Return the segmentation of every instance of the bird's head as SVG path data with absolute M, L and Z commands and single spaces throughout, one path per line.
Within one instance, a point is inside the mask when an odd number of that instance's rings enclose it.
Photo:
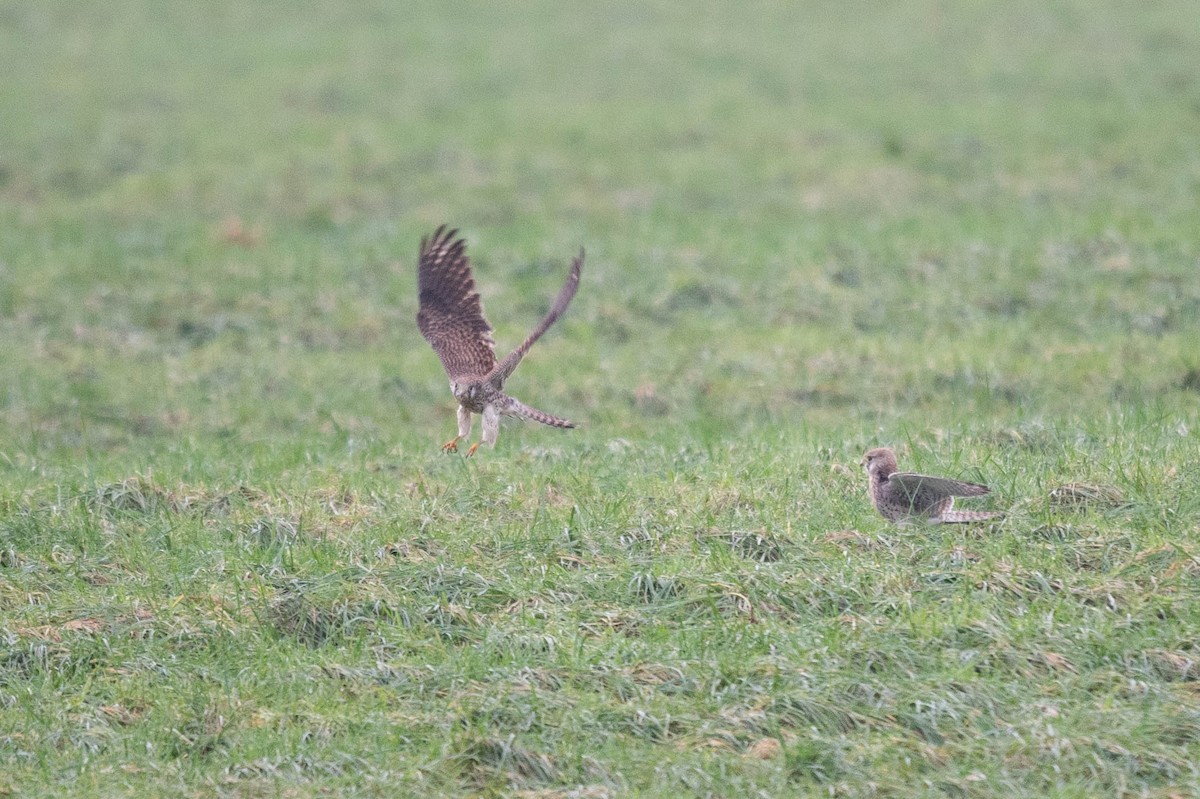
M 478 383 L 459 383 L 451 382 L 451 388 L 455 398 L 461 401 L 473 401 L 480 395 L 481 387 Z
M 885 480 L 891 474 L 897 470 L 897 462 L 894 452 L 889 448 L 877 448 L 869 450 L 863 457 L 861 464 L 872 479 Z

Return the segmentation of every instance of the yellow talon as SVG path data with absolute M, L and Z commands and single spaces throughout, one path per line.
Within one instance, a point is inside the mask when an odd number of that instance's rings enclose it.
M 458 447 L 457 443 L 460 438 L 456 437 L 442 446 L 442 451 L 449 453 L 454 453 L 458 451 Z
M 479 442 L 476 442 L 469 448 L 466 454 L 466 457 L 470 457 L 474 455 L 479 446 Z

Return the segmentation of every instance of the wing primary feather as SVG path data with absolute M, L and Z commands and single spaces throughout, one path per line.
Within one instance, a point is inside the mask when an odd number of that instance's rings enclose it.
M 940 496 L 982 496 L 990 493 L 990 489 L 983 485 L 948 478 L 936 477 L 912 473 L 896 472 L 889 476 L 889 482 L 894 485 L 909 493 L 920 491 L 925 492 L 933 492 Z
M 430 240 L 423 239 L 418 266 L 419 308 L 417 317 L 418 327 L 439 358 L 449 378 L 454 382 L 483 378 L 495 365 L 491 328 L 484 317 L 481 300 L 476 290 L 468 258 L 465 253 L 466 241 L 457 237 L 458 230 L 441 225 Z
M 579 255 L 574 259 L 567 279 L 547 314 L 523 342 L 490 371 L 486 379 L 497 388 L 501 388 L 504 382 L 513 372 L 531 347 L 554 323 L 566 309 L 577 291 L 585 255 L 582 247 Z

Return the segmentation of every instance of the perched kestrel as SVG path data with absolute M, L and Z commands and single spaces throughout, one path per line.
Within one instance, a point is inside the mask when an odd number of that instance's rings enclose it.
M 491 327 L 485 318 L 465 251 L 466 241 L 456 237 L 458 231 L 443 225 L 437 229 L 430 240 L 422 239 L 418 273 L 419 296 L 418 327 L 439 358 L 448 376 L 451 389 L 458 403 L 458 436 L 442 446 L 445 451 L 456 452 L 459 441 L 469 435 L 472 427 L 472 412 L 483 416 L 482 442 L 494 446 L 498 435 L 500 415 L 513 416 L 560 428 L 574 428 L 573 423 L 527 406 L 503 392 L 503 385 L 533 344 L 541 337 L 566 309 L 577 289 L 584 257 L 583 249 L 574 260 L 568 278 L 547 314 L 525 340 L 502 361 L 496 362 Z M 472 456 L 479 446 L 479 441 L 470 447 L 466 456 Z
M 1001 517 L 1003 513 L 984 511 L 962 511 L 953 509 L 954 497 L 982 496 L 991 492 L 987 486 L 945 478 L 898 472 L 895 454 L 890 448 L 876 448 L 867 452 L 861 461 L 869 477 L 869 488 L 872 501 L 875 507 L 886 520 L 903 524 L 915 519 L 936 523 L 965 523 Z

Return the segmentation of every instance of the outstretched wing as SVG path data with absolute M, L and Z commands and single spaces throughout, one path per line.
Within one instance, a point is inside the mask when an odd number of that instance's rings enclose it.
M 430 240 L 422 239 L 418 268 L 419 309 L 417 317 L 418 327 L 439 358 L 450 380 L 457 383 L 480 378 L 490 373 L 496 365 L 491 327 L 485 319 L 480 298 L 476 290 L 469 261 L 465 254 L 466 241 L 456 237 L 458 231 L 442 225 Z
M 952 504 L 952 496 L 979 496 L 987 494 L 991 491 L 987 486 L 950 479 L 917 474 L 896 472 L 889 476 L 888 485 L 905 498 L 910 508 L 916 512 L 923 512 L 950 498 L 948 509 Z
M 579 254 L 573 261 L 570 273 L 548 313 L 524 341 L 497 365 L 488 376 L 489 381 L 497 388 L 501 388 L 504 382 L 518 366 L 524 356 L 532 346 L 553 324 L 566 309 L 576 292 L 579 282 L 585 254 L 582 248 Z

